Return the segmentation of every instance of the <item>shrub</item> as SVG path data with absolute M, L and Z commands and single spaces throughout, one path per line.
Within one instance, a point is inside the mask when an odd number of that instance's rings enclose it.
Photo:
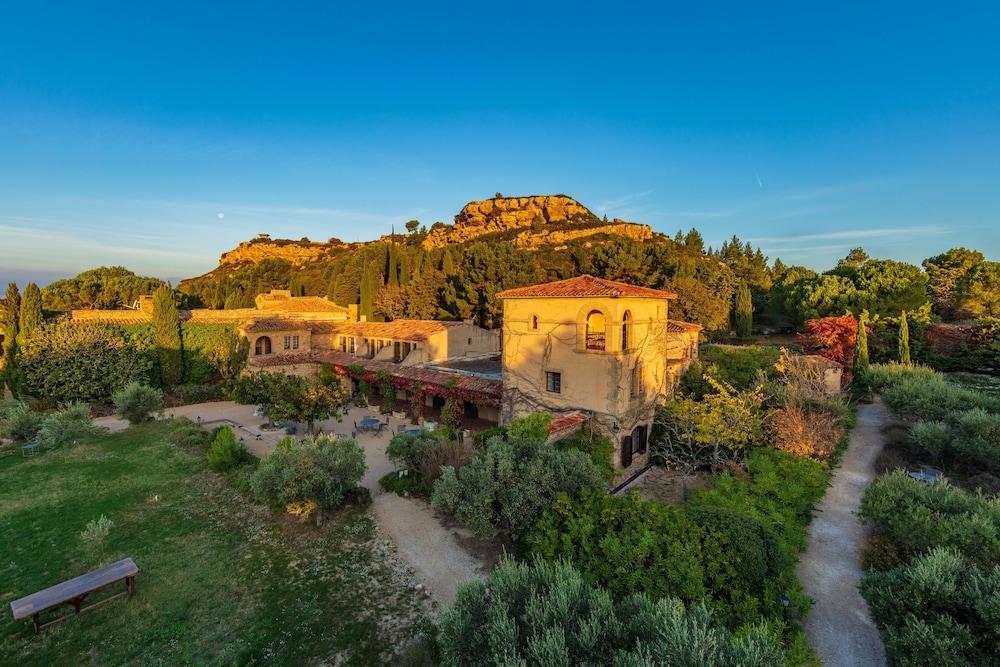
M 773 411 L 768 417 L 767 425 L 775 447 L 782 451 L 799 456 L 820 460 L 828 459 L 836 449 L 844 434 L 836 417 L 828 413 L 810 412 L 794 404 L 790 404 Z
M 10 405 L 4 407 L 4 411 L 0 416 L 0 436 L 16 441 L 27 441 L 36 437 L 43 421 L 43 415 L 32 412 L 27 404 L 21 401 L 9 401 Z
M 897 414 L 905 416 L 913 416 L 926 420 L 948 420 L 959 412 L 974 408 L 980 408 L 993 413 L 1000 412 L 1000 400 L 982 393 L 962 387 L 939 376 L 933 379 L 922 378 L 918 376 L 902 376 L 894 383 L 885 387 L 882 392 L 883 401 Z
M 455 440 L 441 440 L 430 447 L 427 451 L 419 468 L 420 477 L 426 485 L 431 485 L 441 477 L 443 467 L 449 467 L 456 470 L 466 465 L 471 461 L 474 451 L 472 446 Z
M 545 413 L 533 413 L 513 420 L 507 428 L 507 434 L 508 440 L 515 443 L 526 442 L 546 442 L 549 436 L 548 428 L 552 420 L 552 415 Z
M 207 431 L 191 419 L 184 417 L 171 417 L 169 421 L 170 427 L 166 435 L 167 440 L 174 445 L 189 447 L 206 447 L 211 443 L 219 430 L 227 427 L 220 427 L 213 432 Z
M 952 435 L 950 426 L 942 421 L 920 421 L 913 426 L 908 435 L 908 441 L 914 446 L 937 458 L 949 452 Z
M 908 564 L 886 572 L 871 572 L 864 577 L 861 588 L 875 621 L 882 633 L 890 664 L 907 665 L 961 666 L 998 664 L 1000 655 L 1000 566 L 984 571 L 958 553 L 938 547 Z
M 153 362 L 148 347 L 152 344 L 130 337 L 123 328 L 100 323 L 80 323 L 67 322 L 56 325 L 45 326 L 35 331 L 26 343 L 19 357 L 28 393 L 33 396 L 45 397 L 54 401 L 89 400 L 108 400 L 115 389 L 134 381 L 149 381 Z
M 225 472 L 235 467 L 241 458 L 241 448 L 237 443 L 233 431 L 229 428 L 225 427 L 218 429 L 206 455 L 206 459 L 210 468 L 218 472 Z
M 499 426 L 488 428 L 475 434 L 473 438 L 473 442 L 476 447 L 482 447 L 489 439 L 496 437 L 506 438 L 507 431 L 506 428 Z
M 565 561 L 579 571 L 588 584 L 603 587 L 618 601 L 634 593 L 644 593 L 655 599 L 673 595 L 686 602 L 698 601 L 705 595 L 698 529 L 681 510 L 662 503 L 641 501 L 636 493 L 614 497 L 603 492 L 585 490 L 573 498 L 561 494 L 524 538 L 531 554 L 552 561 Z
M 716 389 L 705 378 L 706 374 L 731 385 L 737 390 L 742 391 L 752 389 L 763 378 L 774 377 L 777 373 L 775 365 L 781 355 L 780 348 L 757 346 L 702 345 L 699 351 L 699 360 L 692 364 L 681 380 L 680 389 L 686 395 L 698 399 L 707 394 L 715 393 Z
M 991 414 L 980 408 L 974 408 L 957 414 L 954 418 L 956 436 L 952 445 L 956 456 L 991 470 L 1000 469 L 1000 414 Z
M 861 554 L 861 563 L 864 570 L 886 571 L 900 566 L 904 561 L 900 548 L 892 539 L 875 531 L 869 538 Z
M 386 457 L 400 468 L 411 471 L 419 471 L 423 464 L 430 449 L 441 441 L 441 437 L 434 432 L 422 429 L 417 433 L 412 434 L 402 433 L 394 436 L 390 441 L 386 449 Z
M 610 483 L 615 474 L 612 458 L 616 450 L 615 444 L 608 437 L 592 432 L 588 429 L 583 429 L 571 436 L 553 443 L 556 448 L 564 451 L 572 449 L 580 451 L 586 454 L 606 481 Z
M 879 393 L 905 379 L 913 379 L 928 382 L 933 382 L 943 379 L 942 375 L 929 367 L 918 365 L 908 365 L 893 362 L 884 364 L 873 364 L 854 381 L 875 392 Z
M 814 504 L 825 494 L 829 475 L 822 464 L 770 448 L 757 448 L 751 454 L 748 461 L 749 476 L 738 479 L 727 472 L 720 475 L 709 489 L 695 490 L 689 504 L 694 507 L 722 507 L 744 512 L 761 520 L 775 531 L 790 552 L 800 551 L 805 545 L 805 531 L 811 519 Z
M 449 396 L 442 407 L 440 413 L 440 420 L 442 424 L 455 428 L 457 428 L 461 423 L 463 415 L 463 406 L 461 401 Z
M 137 424 L 151 420 L 152 413 L 161 411 L 163 407 L 163 394 L 161 390 L 150 387 L 137 382 L 131 382 L 113 394 L 113 401 L 116 416 L 122 419 L 126 419 L 130 424 Z
M 441 663 L 446 666 L 500 664 L 536 664 L 559 665 L 582 664 L 653 665 L 669 659 L 670 664 L 756 667 L 782 663 L 781 649 L 764 628 L 756 625 L 737 637 L 715 624 L 707 611 L 700 607 L 685 608 L 680 601 L 670 598 L 654 601 L 637 594 L 616 605 L 605 590 L 587 584 L 578 572 L 565 564 L 538 562 L 523 565 L 506 559 L 494 570 L 488 581 L 475 579 L 461 586 L 451 609 L 442 617 L 440 641 Z
M 53 448 L 76 443 L 95 434 L 98 429 L 92 424 L 88 405 L 80 401 L 64 404 L 57 412 L 47 415 L 44 419 L 37 435 L 37 441 L 40 446 Z
M 861 501 L 860 516 L 874 524 L 877 529 L 898 544 L 905 555 L 911 557 L 937 547 L 951 547 L 971 561 L 989 566 L 1000 562 L 1000 499 L 988 498 L 952 487 L 945 482 L 930 484 L 912 479 L 902 470 L 886 475 L 877 477 L 867 489 Z
M 745 623 L 747 619 L 765 618 L 780 619 L 784 612 L 780 599 L 782 594 L 792 591 L 797 585 L 792 567 L 794 560 L 783 547 L 774 531 L 764 522 L 742 512 L 720 507 L 702 506 L 690 508 L 687 513 L 693 523 L 700 529 L 697 533 L 700 557 L 708 603 L 722 623 L 735 628 Z
M 363 449 L 353 440 L 341 440 L 328 435 L 321 435 L 298 441 L 286 438 L 268 455 L 261 460 L 251 482 L 254 495 L 258 501 L 273 507 L 288 508 L 297 504 L 312 503 L 314 509 L 305 515 L 314 514 L 318 526 L 322 521 L 323 514 L 339 505 L 362 478 L 366 468 Z
M 171 390 L 168 399 L 172 405 L 187 405 L 211 401 L 221 400 L 222 394 L 220 385 L 192 384 L 183 384 L 175 387 Z
M 443 468 L 441 477 L 435 485 L 432 498 L 433 507 L 453 515 L 477 536 L 492 537 L 498 529 L 520 534 L 526 531 L 559 493 L 573 494 L 584 488 L 604 489 L 605 482 L 589 458 L 577 450 L 564 451 L 536 442 L 513 443 L 496 438 L 474 454 L 471 461 L 458 471 L 449 466 Z

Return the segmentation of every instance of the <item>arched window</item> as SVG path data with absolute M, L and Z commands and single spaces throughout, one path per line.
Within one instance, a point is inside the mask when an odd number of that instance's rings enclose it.
M 625 311 L 622 322 L 622 351 L 629 351 L 631 343 L 631 316 L 630 311 Z
M 586 349 L 597 350 L 606 350 L 606 328 L 605 317 L 603 313 L 595 310 L 590 312 L 587 317 L 586 324 Z
M 264 355 L 271 354 L 271 341 L 269 337 L 266 336 L 257 337 L 255 344 L 255 355 Z

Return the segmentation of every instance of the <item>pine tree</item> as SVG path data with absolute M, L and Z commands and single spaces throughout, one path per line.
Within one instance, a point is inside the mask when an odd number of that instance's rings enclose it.
M 164 388 L 170 388 L 180 383 L 183 375 L 183 364 L 180 322 L 172 288 L 168 284 L 164 284 L 153 293 L 152 331 L 159 362 L 161 383 Z
M 898 338 L 898 342 L 899 362 L 904 365 L 912 365 L 909 344 L 909 333 L 906 312 L 902 311 L 900 319 Z
M 853 362 L 853 373 L 856 377 L 861 373 L 869 368 L 870 364 L 869 357 L 867 337 L 867 312 L 863 312 L 859 319 L 855 347 Z
M 26 286 L 20 305 L 18 335 L 18 348 L 23 348 L 30 334 L 44 324 L 41 293 L 36 283 L 30 283 Z
M 741 283 L 736 295 L 734 314 L 734 321 L 737 338 L 746 338 L 750 336 L 752 331 L 753 305 L 749 286 L 745 283 Z

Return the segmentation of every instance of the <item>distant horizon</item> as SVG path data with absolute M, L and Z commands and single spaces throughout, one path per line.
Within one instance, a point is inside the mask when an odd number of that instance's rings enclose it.
M 1000 54 L 994 43 L 1000 8 L 994 2 L 944 9 L 934 3 L 795 5 L 775 9 L 732 2 L 721 6 L 508 4 L 502 13 L 472 4 L 345 6 L 245 2 L 240 9 L 182 2 L 140 5 L 125 13 L 110 5 L 68 5 L 57 12 L 26 2 L 7 10 L 0 36 L 0 280 L 63 277 L 100 265 L 122 265 L 144 276 L 191 277 L 213 269 L 221 253 L 262 232 L 290 238 L 369 240 L 411 219 L 449 222 L 464 203 L 495 193 L 566 193 L 600 214 L 643 223 L 664 234 L 696 227 L 713 247 L 734 234 L 787 263 L 827 270 L 852 247 L 863 246 L 871 255 L 916 263 L 956 245 L 974 248 L 995 260 L 1000 258 Z

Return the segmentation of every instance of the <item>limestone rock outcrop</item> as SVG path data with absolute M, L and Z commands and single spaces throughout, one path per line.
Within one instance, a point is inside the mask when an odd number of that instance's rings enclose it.
M 438 248 L 451 244 L 468 242 L 482 235 L 520 228 L 540 228 L 547 224 L 566 222 L 596 223 L 600 220 L 595 214 L 574 199 L 564 195 L 541 195 L 521 197 L 502 197 L 470 202 L 455 217 L 455 224 L 431 230 L 423 244 L 425 248 Z
M 546 246 L 558 246 L 575 239 L 594 236 L 602 234 L 627 237 L 640 242 L 651 239 L 653 235 L 651 227 L 647 225 L 616 220 L 610 224 L 576 229 L 561 229 L 520 232 L 512 241 L 513 245 L 523 248 L 530 249 Z
M 257 263 L 265 259 L 284 259 L 297 266 L 309 263 L 327 255 L 332 248 L 343 247 L 327 243 L 309 242 L 301 242 L 262 241 L 257 240 L 241 242 L 235 249 L 222 254 L 220 261 L 220 266 L 228 264 Z

